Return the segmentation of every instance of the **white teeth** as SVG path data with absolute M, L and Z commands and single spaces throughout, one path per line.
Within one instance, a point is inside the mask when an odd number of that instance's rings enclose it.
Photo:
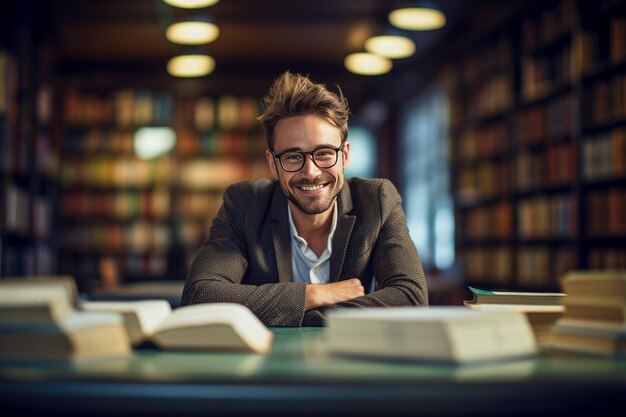
M 315 186 L 301 186 L 301 190 L 302 189 L 305 191 L 313 191 L 318 190 L 324 187 L 322 186 L 324 185 L 319 185 Z

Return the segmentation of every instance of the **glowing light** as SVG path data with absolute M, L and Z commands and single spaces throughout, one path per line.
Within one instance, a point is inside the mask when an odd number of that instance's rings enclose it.
M 415 44 L 410 38 L 396 35 L 383 35 L 379 36 L 375 36 L 368 39 L 365 43 L 365 49 L 369 52 L 385 57 L 393 59 L 409 57 L 414 54 L 416 49 Z
M 176 141 L 176 135 L 173 129 L 169 127 L 142 127 L 137 130 L 134 135 L 133 142 L 135 153 L 140 159 L 152 159 L 168 153 L 174 148 Z
M 391 24 L 398 28 L 408 30 L 419 30 L 424 31 L 429 30 L 433 30 L 441 28 L 446 25 L 446 17 L 442 12 L 436 9 L 416 7 L 417 8 L 404 8 L 393 10 L 388 17 Z
M 346 68 L 351 72 L 362 75 L 380 75 L 389 72 L 393 66 L 392 62 L 387 58 L 370 53 L 362 52 L 357 53 L 352 53 L 346 57 L 344 63 Z
M 216 24 L 208 22 L 196 21 L 187 21 L 171 24 L 166 31 L 166 38 L 173 43 L 189 45 L 197 45 L 210 43 L 216 40 L 220 33 L 219 28 Z
M 205 55 L 183 55 L 171 58 L 167 65 L 167 71 L 172 75 L 178 77 L 184 77 L 188 78 L 193 77 L 199 77 L 210 74 L 215 69 L 215 61 L 211 56 Z

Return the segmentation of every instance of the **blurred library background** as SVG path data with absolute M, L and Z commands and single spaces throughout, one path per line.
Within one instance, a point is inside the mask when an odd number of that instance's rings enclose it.
M 466 297 L 465 286 L 517 290 L 558 290 L 560 277 L 570 269 L 626 269 L 626 0 L 543 0 L 539 1 L 443 0 L 428 3 L 436 22 L 415 28 L 398 18 L 397 9 L 426 7 L 417 1 L 374 0 L 233 0 L 207 1 L 195 8 L 180 7 L 163 0 L 19 0 L 0 4 L 0 277 L 71 275 L 85 293 L 140 282 L 181 282 L 220 205 L 223 189 L 233 182 L 270 176 L 264 156 L 265 140 L 255 117 L 261 112 L 261 99 L 275 77 L 287 70 L 311 75 L 313 81 L 341 87 L 351 106 L 351 165 L 345 176 L 388 178 L 399 188 L 412 237 L 423 259 L 433 304 L 455 304 Z M 378 49 L 382 35 L 394 35 L 406 51 Z M 199 67 L 189 66 L 183 59 L 198 59 Z M 199 30 L 200 38 L 186 38 Z M 185 31 L 184 22 L 196 24 Z

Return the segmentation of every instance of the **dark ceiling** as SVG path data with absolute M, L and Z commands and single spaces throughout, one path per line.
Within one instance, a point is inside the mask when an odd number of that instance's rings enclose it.
M 421 69 L 431 64 L 441 50 L 436 47 L 467 29 L 470 14 L 482 20 L 488 19 L 492 10 L 507 2 L 496 0 L 437 0 L 438 5 L 448 17 L 447 28 L 436 31 L 409 34 L 417 44 L 418 52 L 414 57 L 396 62 L 394 70 L 388 75 L 380 77 L 367 77 L 351 74 L 343 66 L 344 57 L 349 53 L 362 50 L 364 40 L 376 31 L 388 28 L 387 14 L 395 6 L 407 3 L 403 1 L 387 0 L 222 0 L 215 5 L 194 11 L 174 8 L 159 0 L 62 0 L 48 1 L 3 1 L 3 6 L 10 6 L 7 16 L 26 16 L 33 21 L 39 37 L 51 45 L 55 73 L 72 82 L 133 84 L 168 84 L 183 93 L 209 93 L 262 94 L 274 77 L 286 69 L 309 74 L 315 81 L 340 85 L 349 97 L 359 100 L 368 94 L 385 79 L 391 79 L 404 69 Z M 168 58 L 189 50 L 184 47 L 167 42 L 164 35 L 165 27 L 172 22 L 196 14 L 208 14 L 220 27 L 220 36 L 214 43 L 198 48 L 216 58 L 215 73 L 201 79 L 181 81 L 168 76 L 165 69 Z

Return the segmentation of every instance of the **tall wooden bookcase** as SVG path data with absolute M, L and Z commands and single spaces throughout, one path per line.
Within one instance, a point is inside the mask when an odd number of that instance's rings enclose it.
M 79 82 L 65 92 L 61 139 L 63 163 L 60 172 L 60 195 L 59 202 L 60 272 L 76 277 L 81 287 L 88 289 L 101 286 L 108 287 L 124 282 L 147 280 L 184 280 L 188 265 L 205 237 L 221 203 L 221 196 L 226 186 L 239 180 L 269 176 L 264 159 L 264 138 L 255 118 L 259 111 L 259 100 L 251 97 L 236 97 L 232 95 L 181 97 L 174 92 L 147 88 L 111 88 Z M 138 129 L 148 127 L 169 127 L 176 133 L 176 144 L 172 150 L 161 156 L 147 160 L 139 157 L 134 146 L 134 136 Z
M 571 0 L 529 2 L 519 14 L 471 42 L 461 63 L 445 69 L 444 81 L 450 98 L 452 162 L 455 205 L 457 255 L 468 283 L 492 288 L 557 289 L 563 272 L 576 268 L 626 268 L 626 2 L 622 0 L 590 2 Z
M 56 242 L 54 238 L 54 210 L 57 187 L 56 172 L 58 161 L 58 149 L 53 139 L 53 115 L 54 86 L 53 77 L 47 71 L 47 50 L 36 37 L 36 32 L 28 19 L 19 18 L 5 44 L 0 43 L 0 277 L 34 275 L 48 275 L 56 272 Z M 20 6 L 20 16 L 27 15 L 28 4 Z

